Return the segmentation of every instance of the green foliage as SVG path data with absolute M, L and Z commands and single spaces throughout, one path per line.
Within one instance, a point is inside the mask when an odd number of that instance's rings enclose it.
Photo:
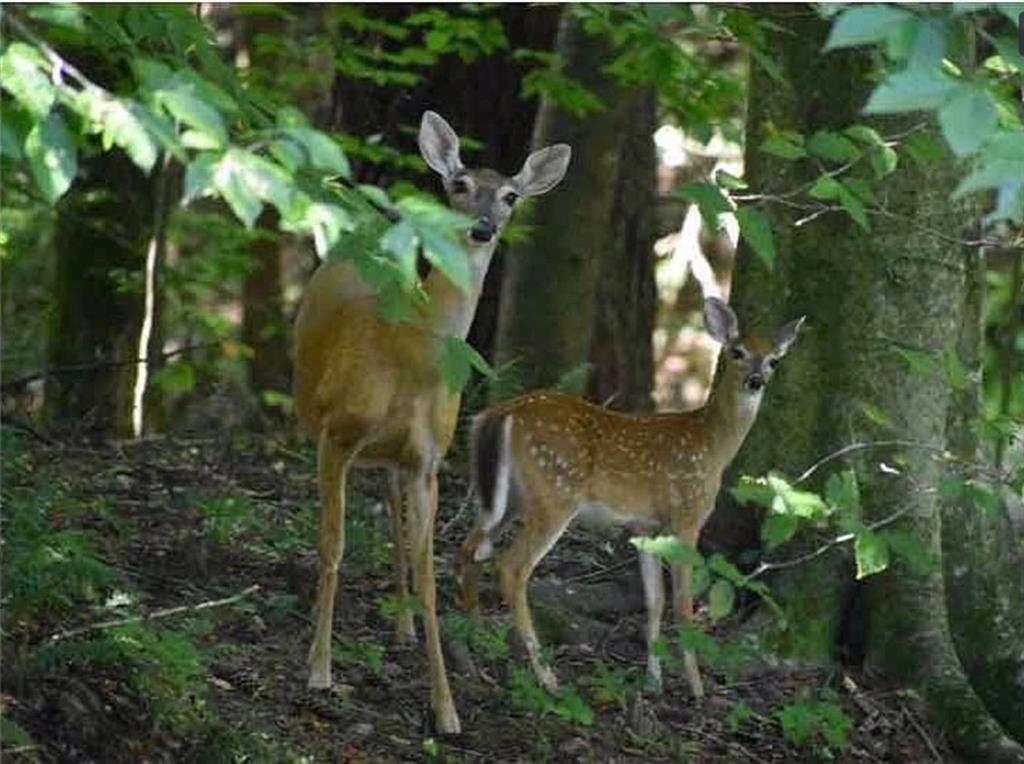
M 609 665 L 599 660 L 597 667 L 597 675 L 592 679 L 593 688 L 593 700 L 596 705 L 614 705 L 622 707 L 630 692 L 641 686 L 642 681 L 638 676 L 635 668 L 625 669 Z
M 53 483 L 31 490 L 5 488 L 3 522 L 4 553 L 2 559 L 4 585 L 3 606 L 5 629 L 9 630 L 20 622 L 39 622 L 48 616 L 73 613 L 84 605 L 99 602 L 108 588 L 118 581 L 119 573 L 104 561 L 96 551 L 94 540 L 87 531 L 59 526 L 57 518 L 68 510 L 75 501 Z
M 1016 35 L 1018 19 L 1010 12 L 1000 16 L 982 4 L 966 12 L 953 6 L 936 6 L 919 13 L 887 5 L 867 5 L 844 9 L 837 15 L 825 50 L 871 44 L 883 51 L 887 61 L 885 76 L 872 93 L 865 110 L 870 113 L 932 112 L 937 117 L 944 139 L 957 157 L 969 160 L 973 169 L 956 190 L 955 196 L 993 189 L 997 195 L 995 207 L 986 218 L 989 222 L 1010 221 L 1024 223 L 1024 127 L 1018 94 L 1021 71 L 1020 57 L 1009 43 Z M 974 68 L 965 30 L 971 30 L 997 50 L 980 68 Z
M 591 726 L 594 721 L 594 712 L 590 707 L 571 686 L 562 687 L 556 694 L 550 693 L 537 683 L 531 671 L 520 666 L 512 666 L 509 681 L 509 692 L 512 706 L 522 711 L 543 716 L 550 714 L 584 726 Z
M 332 646 L 334 657 L 344 663 L 362 666 L 378 678 L 383 676 L 385 647 L 375 640 L 335 640 Z
M 228 544 L 242 533 L 260 528 L 263 523 L 252 502 L 247 497 L 227 495 L 205 499 L 198 502 L 198 507 L 204 516 L 204 531 L 209 538 L 217 543 Z
M 483 623 L 469 616 L 459 613 L 450 613 L 443 617 L 445 633 L 451 637 L 465 642 L 476 656 L 492 663 L 508 659 L 510 652 L 507 637 L 510 628 L 508 624 L 492 623 Z
M 849 747 L 849 734 L 853 727 L 852 721 L 839 705 L 828 701 L 800 699 L 780 709 L 775 715 L 779 721 L 785 738 L 796 745 L 811 747 L 822 746 L 826 752 L 836 751 L 841 752 Z

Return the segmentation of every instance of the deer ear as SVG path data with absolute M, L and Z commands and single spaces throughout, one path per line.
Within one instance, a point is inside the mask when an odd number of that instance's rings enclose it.
M 807 316 L 803 316 L 798 319 L 787 323 L 776 332 L 774 340 L 777 355 L 781 356 L 786 354 L 796 338 Z
M 737 317 L 731 308 L 723 301 L 716 297 L 708 297 L 704 304 L 704 318 L 705 328 L 709 335 L 718 342 L 724 345 L 729 345 L 739 339 L 739 327 Z
M 448 178 L 463 169 L 459 153 L 459 140 L 457 135 L 448 123 L 436 112 L 426 110 L 422 117 L 418 141 L 421 155 L 430 167 L 444 178 Z
M 571 148 L 566 144 L 555 144 L 531 153 L 527 158 L 520 172 L 512 179 L 522 196 L 535 196 L 545 193 L 555 187 L 563 178 L 567 170 L 571 156 Z

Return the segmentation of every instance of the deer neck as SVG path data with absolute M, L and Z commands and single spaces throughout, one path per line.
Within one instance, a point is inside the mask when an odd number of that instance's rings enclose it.
M 469 331 L 483 287 L 484 280 L 496 247 L 496 240 L 486 245 L 468 248 L 467 253 L 471 271 L 470 290 L 464 291 L 451 281 L 436 267 L 432 268 L 424 283 L 424 288 L 429 298 L 429 303 L 426 310 L 426 320 L 431 333 L 441 337 L 449 336 L 465 339 Z
M 740 376 L 731 367 L 721 368 L 721 363 L 713 387 L 705 407 L 705 423 L 709 432 L 715 435 L 710 440 L 718 458 L 723 467 L 729 463 L 740 448 L 755 420 L 763 397 L 764 388 L 754 395 L 744 389 Z

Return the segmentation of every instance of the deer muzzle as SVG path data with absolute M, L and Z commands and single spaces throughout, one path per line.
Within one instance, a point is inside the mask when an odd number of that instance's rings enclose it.
M 470 229 L 470 236 L 475 242 L 482 243 L 487 243 L 491 241 L 497 232 L 496 225 L 488 218 L 484 217 L 477 220 L 476 224 Z

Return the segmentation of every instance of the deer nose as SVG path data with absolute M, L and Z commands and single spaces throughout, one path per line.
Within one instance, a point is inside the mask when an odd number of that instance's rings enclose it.
M 745 382 L 748 389 L 753 392 L 758 391 L 764 387 L 765 383 L 764 377 L 759 373 L 753 373 L 747 377 Z
M 483 217 L 478 219 L 476 223 L 470 230 L 470 236 L 474 241 L 482 243 L 487 243 L 493 238 L 496 233 L 496 226 L 488 217 Z

